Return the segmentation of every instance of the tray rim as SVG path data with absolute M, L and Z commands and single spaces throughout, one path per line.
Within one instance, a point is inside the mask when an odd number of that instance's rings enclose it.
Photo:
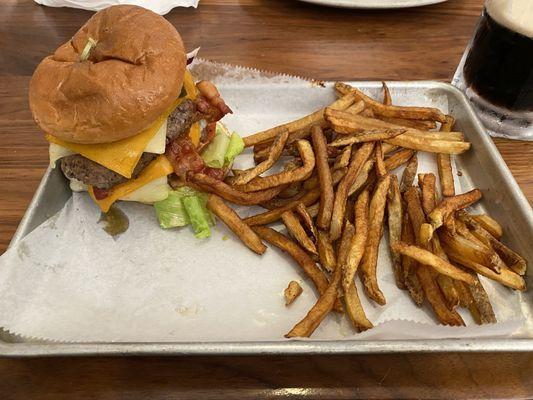
M 425 352 L 524 352 L 533 351 L 533 338 L 511 339 L 507 338 L 495 339 L 438 339 L 424 340 L 420 339 L 398 340 L 362 340 L 358 341 L 342 340 L 257 341 L 237 342 L 107 342 L 103 343 L 13 342 L 0 341 L 0 357 L 71 356 L 113 355 L 117 356 L 180 355 L 280 355 L 345 354 L 363 354 Z M 512 195 L 522 208 L 530 211 L 524 222 L 533 229 L 533 213 L 530 205 L 489 135 L 483 133 L 484 128 L 464 93 L 451 84 L 437 81 L 387 81 L 390 87 L 407 85 L 411 87 L 441 89 L 454 95 L 475 126 L 480 138 L 493 161 L 498 164 L 512 192 Z M 52 170 L 48 167 L 8 247 L 13 246 L 27 234 L 27 224 L 34 213 L 34 207 L 46 185 Z M 380 81 L 349 81 L 349 83 L 365 87 L 374 87 L 382 85 Z

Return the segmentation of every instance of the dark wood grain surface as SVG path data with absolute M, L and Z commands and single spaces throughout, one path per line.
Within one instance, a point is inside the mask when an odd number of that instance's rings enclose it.
M 229 357 L 0 359 L 0 399 L 111 399 L 238 398 L 242 399 L 291 397 L 296 398 L 485 398 L 514 399 L 533 398 L 533 359 L 532 354 L 422 354 L 313 357 Z M 362 11 L 330 9 L 287 0 L 201 0 L 199 9 L 175 9 L 167 17 L 180 31 L 189 49 L 201 45 L 203 57 L 219 61 L 320 79 L 427 79 L 450 80 L 482 8 L 482 0 L 452 0 L 438 5 L 406 10 L 386 11 Z M 0 252 L 5 250 L 48 163 L 47 146 L 31 118 L 27 104 L 27 86 L 32 73 L 38 62 L 71 36 L 92 13 L 86 11 L 40 7 L 29 0 L 3 0 L 0 9 Z M 533 143 L 496 140 L 496 144 L 528 199 L 533 202 L 533 178 L 531 172 Z

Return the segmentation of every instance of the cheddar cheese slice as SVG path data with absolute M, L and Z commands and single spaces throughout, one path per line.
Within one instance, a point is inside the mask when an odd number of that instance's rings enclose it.
M 105 198 L 101 200 L 97 200 L 94 195 L 94 191 L 91 185 L 88 190 L 91 197 L 96 202 L 103 212 L 107 212 L 113 203 L 119 199 L 133 192 L 139 188 L 158 178 L 169 175 L 173 172 L 173 167 L 164 155 L 160 155 L 153 162 L 148 165 L 138 177 L 113 187 L 110 194 Z
M 183 101 L 188 98 L 194 100 L 197 96 L 197 92 L 193 77 L 188 70 L 185 72 L 183 86 L 187 95 L 176 100 L 172 105 L 164 114 L 160 116 L 152 126 L 140 133 L 132 137 L 115 142 L 102 144 L 83 144 L 68 142 L 48 134 L 45 136 L 48 141 L 68 149 L 85 157 L 127 178 L 131 178 L 132 173 L 142 154 L 163 125 L 172 111 Z M 194 124 L 197 126 L 191 129 L 193 143 L 197 145 L 199 141 L 200 131 L 198 124 Z

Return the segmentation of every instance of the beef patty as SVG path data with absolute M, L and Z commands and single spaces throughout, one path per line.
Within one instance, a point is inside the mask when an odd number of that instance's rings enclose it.
M 106 190 L 114 186 L 127 181 L 129 179 L 105 167 L 78 154 L 65 157 L 61 159 L 61 169 L 66 177 L 76 179 L 87 185 Z M 199 120 L 202 116 L 197 111 L 196 104 L 190 100 L 186 100 L 179 105 L 170 115 L 167 122 L 167 143 L 188 132 L 192 124 Z M 132 178 L 136 178 L 157 156 L 157 154 L 147 153 L 143 153 L 132 174 Z

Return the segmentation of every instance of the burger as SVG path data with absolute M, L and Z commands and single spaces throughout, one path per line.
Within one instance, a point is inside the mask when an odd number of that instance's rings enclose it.
M 225 152 L 233 136 L 217 121 L 231 111 L 222 99 L 214 85 L 206 81 L 196 83 L 187 68 L 187 57 L 182 39 L 174 27 L 161 16 L 138 6 L 120 5 L 107 8 L 93 15 L 70 40 L 41 62 L 33 74 L 29 88 L 29 103 L 35 121 L 44 132 L 49 148 L 51 167 L 59 166 L 74 191 L 87 191 L 103 212 L 107 212 L 115 201 L 122 200 L 155 203 L 165 200 L 173 189 L 168 183 L 183 182 L 188 171 L 201 171 L 222 179 L 228 167 L 202 156 L 218 134 L 226 135 Z M 211 149 L 208 153 L 219 159 L 221 151 Z

